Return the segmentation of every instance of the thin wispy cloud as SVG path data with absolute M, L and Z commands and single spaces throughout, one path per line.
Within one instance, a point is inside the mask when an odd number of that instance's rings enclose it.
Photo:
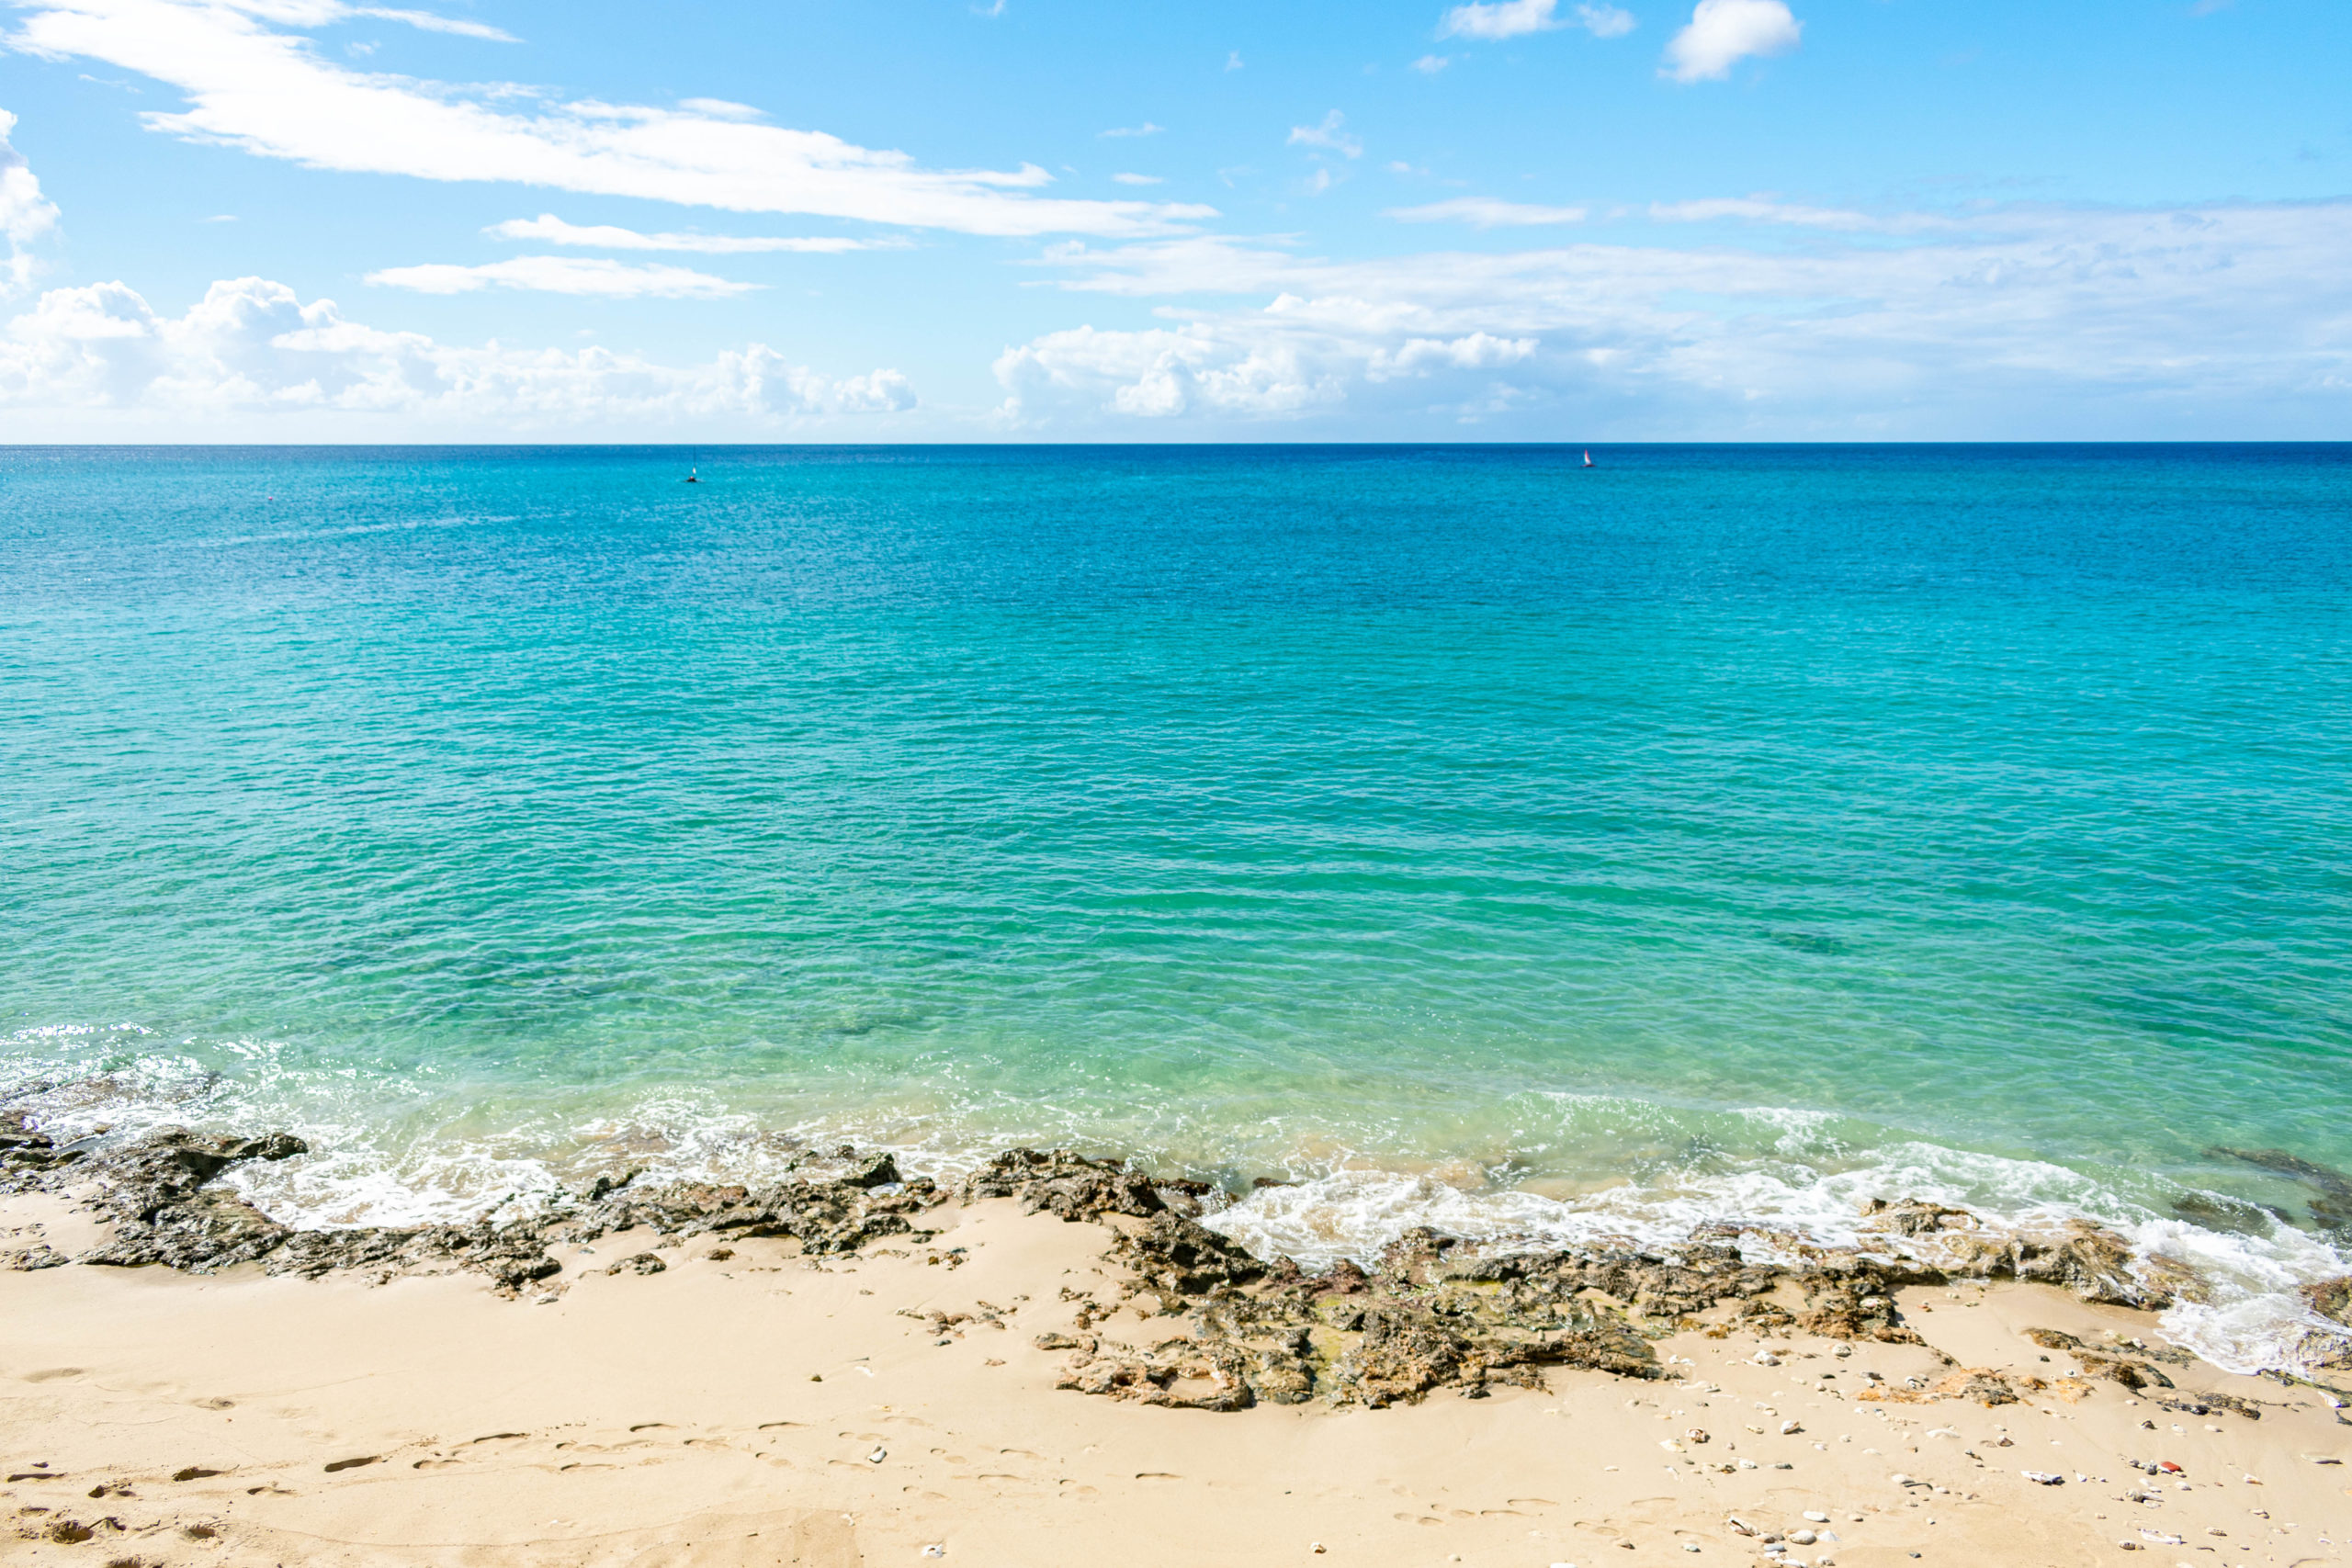
M 2214 406 L 2303 410 L 2306 429 L 2326 388 L 2352 391 L 2352 277 L 2332 260 L 2352 245 L 2352 200 L 2129 210 L 2030 206 L 1879 219 L 1878 228 L 1916 228 L 1917 242 L 1890 246 L 1876 232 L 1826 233 L 1799 252 L 1595 243 L 1504 253 L 1441 252 L 1356 262 L 1306 258 L 1280 246 L 1204 235 L 1097 249 L 1073 242 L 1052 254 L 1069 289 L 1157 301 L 1162 324 L 1137 332 L 1048 333 L 999 359 L 1009 420 L 1023 428 L 1071 428 L 1142 414 L 1238 423 L 1428 406 L 1444 386 L 1470 411 L 1505 386 L 1514 398 L 1566 400 L 1655 429 L 1766 437 L 1837 430 L 1852 436 L 2110 434 L 2140 429 L 2198 430 Z M 1394 368 L 1413 343 L 1460 344 L 1481 335 L 1492 344 L 1536 344 L 1525 355 L 1468 370 L 1430 359 L 1400 392 Z M 1193 303 L 1220 293 L 1237 299 L 1226 310 Z
M 1109 236 L 1161 233 L 1216 214 L 1208 206 L 1052 197 L 1037 194 L 1052 176 L 1033 163 L 1013 170 L 926 169 L 905 152 L 867 149 L 821 132 L 746 122 L 731 115 L 587 100 L 556 104 L 509 90 L 469 91 L 340 66 L 319 56 L 303 35 L 271 24 L 282 12 L 187 0 L 29 0 L 32 8 L 9 41 L 15 49 L 52 58 L 97 59 L 174 85 L 188 99 L 185 111 L 142 116 L 151 130 L 320 169 L 405 175 L 426 180 L 502 182 L 744 211 L 797 213 L 1001 236 L 1083 233 Z M 310 0 L 288 0 L 287 11 L 312 17 Z
M 1148 137 L 1163 133 L 1165 127 L 1148 121 L 1137 126 L 1110 129 L 1098 133 L 1103 139 L 1125 139 Z
M 464 294 L 494 288 L 613 299 L 723 299 L 747 293 L 762 287 L 664 264 L 628 264 L 599 258 L 528 256 L 478 265 L 433 264 L 379 269 L 365 275 L 367 284 L 438 295 Z
M 1119 172 L 1111 176 L 1115 183 L 1135 186 L 1148 186 L 1164 183 L 1163 177 L 1131 172 Z
M 1463 222 L 1481 228 L 1541 226 L 1583 222 L 1589 213 L 1581 207 L 1553 206 L 1516 203 L 1489 197 L 1471 197 L 1446 199 L 1432 203 L 1387 210 L 1384 216 L 1401 221 L 1416 223 Z
M 522 40 L 501 28 L 480 22 L 414 10 L 379 7 L 304 5 L 284 7 L 266 7 L 250 4 L 245 7 L 268 16 L 273 9 L 283 18 L 300 25 L 319 25 L 309 17 L 322 12 L 333 14 L 319 17 L 320 21 L 352 17 L 394 21 L 419 29 L 490 41 L 518 42 Z
M 1646 210 L 1651 220 L 1666 223 L 1693 223 L 1731 220 L 1855 232 L 1914 232 L 1961 228 L 1959 220 L 1941 214 L 1906 213 L 1881 216 L 1846 209 L 1827 209 L 1786 203 L 1764 196 L 1740 198 L 1714 198 L 1653 204 Z
M 537 218 L 510 220 L 489 227 L 483 232 L 503 239 L 612 250 L 684 252 L 718 254 L 778 253 L 799 254 L 836 254 L 880 248 L 897 248 L 903 243 L 863 240 L 841 236 L 777 237 L 741 237 L 669 232 L 646 233 L 614 225 L 574 225 L 548 213 Z
M 1685 84 L 1726 77 L 1736 62 L 1746 58 L 1776 55 L 1798 47 L 1804 28 L 1782 0 L 1698 0 L 1691 21 L 1669 41 L 1660 73 Z
M 1475 0 L 1444 12 L 1437 32 L 1441 38 L 1456 37 L 1493 41 L 1574 27 L 1584 28 L 1599 39 L 1622 37 L 1634 28 L 1637 21 L 1630 12 L 1608 3 L 1579 3 L 1571 15 L 1561 15 L 1558 0 Z
M 1444 70 L 1451 63 L 1450 57 L 1433 54 L 1429 54 L 1419 57 L 1411 62 L 1411 69 L 1425 74 L 1435 74 Z
M 1336 152 L 1350 159 L 1361 157 L 1364 149 L 1361 140 L 1343 130 L 1345 118 L 1341 110 L 1332 109 L 1315 126 L 1293 126 L 1287 139 L 1287 145 L 1303 145 Z

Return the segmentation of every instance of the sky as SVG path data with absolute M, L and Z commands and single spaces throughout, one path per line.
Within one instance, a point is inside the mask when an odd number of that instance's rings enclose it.
M 0 441 L 1414 441 L 2352 439 L 2352 6 L 2340 0 L 1406 0 L 1077 4 L 1065 0 L 0 0 Z

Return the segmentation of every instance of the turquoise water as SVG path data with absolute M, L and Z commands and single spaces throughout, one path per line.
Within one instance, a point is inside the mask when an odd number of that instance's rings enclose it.
M 760 1170 L 808 1141 L 891 1143 L 944 1167 L 1012 1140 L 1071 1142 L 1225 1178 L 1318 1178 L 1250 1209 L 1270 1243 L 1340 1251 L 1421 1213 L 1475 1224 L 1634 1229 L 1744 1212 L 1834 1230 L 1873 1190 L 1929 1189 L 2011 1213 L 2091 1211 L 2228 1274 L 2247 1335 L 2287 1283 L 2334 1264 L 2302 1181 L 2208 1151 L 2231 1145 L 2352 1166 L 2352 446 L 1607 449 L 1450 448 L 704 449 L 695 487 L 674 451 L 603 449 L 0 450 L 0 1077 L 62 1125 L 172 1119 L 302 1126 L 334 1148 L 272 1177 L 277 1206 L 331 1222 L 474 1210 L 626 1156 L 680 1169 Z M 2196 1191 L 2273 1204 L 2227 1223 L 2178 1205 Z

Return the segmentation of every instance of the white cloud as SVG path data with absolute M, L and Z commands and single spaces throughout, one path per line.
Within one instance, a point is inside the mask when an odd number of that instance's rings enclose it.
M 1451 63 L 1450 57 L 1429 53 L 1411 62 L 1411 69 L 1425 74 L 1435 74 L 1444 70 Z
M 515 89 L 469 89 L 355 70 L 320 57 L 304 36 L 282 28 L 332 18 L 341 8 L 312 0 L 27 0 L 30 9 L 8 45 L 40 56 L 101 60 L 176 86 L 188 99 L 186 111 L 143 116 L 152 130 L 317 168 L 451 181 L 498 181 L 749 212 L 792 212 L 993 235 L 1025 236 L 1064 232 L 1130 237 L 1171 231 L 1216 211 L 1201 205 L 1049 198 L 1035 193 L 1052 178 L 1034 164 L 1011 171 L 924 169 L 904 152 L 866 149 L 820 132 L 745 122 L 730 113 L 582 101 L 556 105 Z
M 1652 438 L 2101 438 L 2294 435 L 2325 438 L 2352 425 L 2352 276 L 2336 261 L 2352 247 L 2352 200 L 2141 210 L 2023 206 L 1877 219 L 1867 228 L 1817 224 L 1805 249 L 1775 251 L 1591 243 L 1502 254 L 1438 253 L 1349 263 L 1306 258 L 1274 245 L 1202 236 L 1097 249 L 1074 242 L 1048 252 L 1068 289 L 1155 301 L 1161 322 L 1143 331 L 1047 333 L 999 359 L 1008 417 L 1021 428 L 1078 430 L 1144 413 L 1238 433 L 1260 420 L 1329 420 L 1331 430 L 1425 429 L 1430 416 L 1487 420 L 1529 408 L 1573 412 L 1581 426 Z M 1192 303 L 1216 293 L 1237 298 L 1230 308 Z
M 792 364 L 763 344 L 724 353 L 705 364 L 673 367 L 598 348 L 567 351 L 443 345 L 420 333 L 383 332 L 345 320 L 331 300 L 302 304 L 286 285 L 250 277 L 218 282 L 182 317 L 159 316 L 138 293 L 119 282 L 48 291 L 0 335 L 0 405 L 92 422 L 80 427 L 136 427 L 141 420 L 166 420 L 175 431 L 222 423 L 266 430 L 289 417 L 330 417 L 329 429 L 572 431 L 720 420 L 756 429 L 787 428 L 827 418 L 908 411 L 917 400 L 904 375 L 886 369 L 834 380 Z
M 1622 37 L 1633 31 L 1637 25 L 1636 18 L 1629 12 L 1611 4 L 1578 4 L 1577 10 L 1579 24 L 1595 37 L 1603 39 Z
M 762 287 L 664 264 L 627 264 L 602 258 L 526 256 L 487 265 L 431 264 L 380 269 L 367 274 L 366 283 L 439 295 L 473 292 L 492 287 L 578 296 L 614 298 L 709 299 L 736 296 Z
M 0 109 L 0 235 L 6 235 L 9 249 L 5 276 L 6 292 L 28 286 L 36 265 L 35 247 L 55 231 L 59 215 L 57 208 L 43 195 L 37 177 L 8 139 L 17 121 L 15 115 Z
M 755 107 L 729 100 L 700 96 L 691 96 L 680 100 L 680 107 L 717 118 L 742 121 L 753 121 L 766 118 L 766 112 Z
M 835 254 L 878 248 L 898 248 L 894 243 L 834 236 L 783 237 L 743 237 L 668 232 L 646 233 L 614 225 L 573 225 L 549 213 L 532 220 L 508 220 L 483 231 L 497 238 L 614 250 L 681 252 L 718 254 L 781 253 Z
M 1125 139 L 1148 137 L 1162 133 L 1166 128 L 1148 121 L 1134 127 L 1114 128 L 1099 133 L 1102 139 Z
M 1609 3 L 1579 3 L 1573 19 L 1558 16 L 1558 0 L 1477 0 L 1447 10 L 1441 21 L 1437 36 L 1498 40 L 1577 25 L 1600 39 L 1621 37 L 1637 25 L 1632 14 Z
M 1724 78 L 1741 58 L 1779 54 L 1798 46 L 1803 26 L 1781 0 L 1698 0 L 1691 21 L 1669 41 L 1661 73 L 1683 83 Z
M 321 21 L 339 19 L 344 17 L 360 17 L 394 21 L 421 29 L 491 41 L 519 42 L 514 36 L 487 24 L 413 10 L 365 6 L 270 6 L 249 3 L 243 7 L 267 16 L 277 12 L 277 18 L 300 25 L 320 25 Z M 333 12 L 316 21 L 306 20 L 304 13 Z
M 1815 208 L 1781 202 L 1768 196 L 1739 198 L 1712 198 L 1651 205 L 1646 211 L 1653 221 L 1673 223 L 1735 220 L 1855 232 L 1870 231 L 1902 233 L 1960 228 L 1959 220 L 1940 214 L 1905 213 L 1882 216 L 1844 209 Z
M 1388 209 L 1383 215 L 1405 222 L 1460 221 L 1484 228 L 1505 226 L 1534 226 L 1582 222 L 1587 216 L 1586 209 L 1515 203 L 1489 197 L 1458 197 L 1414 207 Z
M 1111 177 L 1116 183 L 1129 186 L 1156 186 L 1164 182 L 1163 177 L 1128 172 L 1114 173 Z
M 1364 149 L 1360 140 L 1343 130 L 1344 115 L 1336 108 L 1329 111 L 1321 122 L 1314 127 L 1295 126 L 1291 129 L 1287 141 L 1288 145 L 1305 145 L 1336 151 L 1351 159 L 1361 156 Z
M 1256 420 L 1295 417 L 1336 408 L 1349 399 L 1351 383 L 1379 384 L 1421 379 L 1449 372 L 1479 372 L 1524 361 L 1539 347 L 1535 338 L 1505 339 L 1476 332 L 1449 339 L 1417 335 L 1385 342 L 1381 334 L 1351 332 L 1347 317 L 1363 310 L 1359 301 L 1309 301 L 1286 294 L 1272 302 L 1243 333 L 1208 322 L 1134 332 L 1102 332 L 1089 326 L 1051 333 L 1000 355 L 993 369 L 1008 398 L 999 415 L 1007 423 L 1022 423 L 1072 398 L 1118 415 L 1158 420 L 1191 415 Z
M 1227 72 L 1237 71 L 1244 69 L 1244 61 L 1238 51 L 1229 51 L 1227 60 L 1224 68 Z
M 1558 28 L 1565 25 L 1555 15 L 1558 0 L 1489 0 L 1457 6 L 1445 13 L 1439 25 L 1439 36 L 1498 40 Z

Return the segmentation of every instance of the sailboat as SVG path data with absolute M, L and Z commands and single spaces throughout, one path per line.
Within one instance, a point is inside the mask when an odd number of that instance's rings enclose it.
M 690 462 L 689 473 L 683 482 L 695 483 L 699 483 L 696 468 L 698 465 L 698 449 L 695 449 L 694 460 Z
M 1586 449 L 1583 455 L 1582 468 L 1588 469 L 1596 468 L 1589 449 Z

